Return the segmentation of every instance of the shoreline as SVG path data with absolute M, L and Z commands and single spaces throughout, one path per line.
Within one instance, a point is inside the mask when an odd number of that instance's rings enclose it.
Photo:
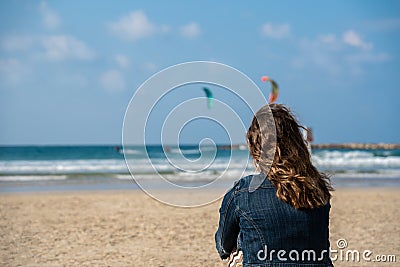
M 142 191 L 141 186 L 133 179 L 116 180 L 112 178 L 108 179 L 107 178 L 98 181 L 88 180 L 77 180 L 73 179 L 57 180 L 23 181 L 0 181 L 0 195 L 4 194 L 23 193 L 60 192 L 95 192 L 100 191 L 104 192 L 111 191 L 116 191 L 120 192 L 127 191 Z M 357 188 L 373 189 L 376 188 L 400 188 L 400 177 L 361 177 L 331 176 L 331 182 L 334 188 L 347 188 L 350 190 Z M 174 192 L 174 189 L 168 188 L 165 184 L 156 182 L 147 188 L 168 192 Z M 226 181 L 226 183 L 219 184 L 215 189 L 221 190 L 225 187 L 227 191 L 231 187 L 237 179 Z M 200 187 L 204 185 L 204 183 L 187 182 L 184 186 L 191 187 Z

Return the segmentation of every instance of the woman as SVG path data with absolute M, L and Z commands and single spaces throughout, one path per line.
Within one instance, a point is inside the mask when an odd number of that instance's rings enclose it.
M 300 131 L 301 127 L 288 109 L 281 104 L 270 104 L 260 109 L 254 117 L 247 133 L 247 140 L 250 153 L 259 174 L 241 178 L 224 197 L 220 210 L 220 216 L 219 227 L 215 236 L 217 250 L 222 259 L 228 258 L 231 254 L 240 260 L 244 266 L 333 266 L 329 256 L 329 230 L 330 192 L 332 188 L 328 177 L 324 174 L 319 172 L 312 164 L 310 154 Z M 265 150 L 270 140 L 262 133 L 266 125 L 260 125 L 271 109 L 276 129 L 276 145 L 272 162 L 265 157 Z M 257 179 L 261 181 L 255 190 L 250 187 L 252 179 Z

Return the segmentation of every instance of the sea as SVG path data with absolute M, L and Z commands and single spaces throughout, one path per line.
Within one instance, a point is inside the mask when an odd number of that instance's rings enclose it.
M 254 173 L 254 169 L 245 145 L 231 148 L 223 146 L 200 148 L 196 145 L 182 145 L 178 147 L 171 147 L 158 145 L 121 147 L 116 145 L 107 145 L 91 146 L 0 146 L 0 192 L 21 192 L 87 190 L 135 190 L 140 189 L 140 180 L 155 180 L 160 174 L 170 178 L 178 184 L 195 185 L 199 183 L 208 183 L 207 177 L 217 176 L 223 174 L 237 181 L 241 176 Z M 315 166 L 321 171 L 329 174 L 334 187 L 387 187 L 400 186 L 400 149 L 386 150 L 334 149 L 313 149 L 312 154 L 312 160 Z M 126 161 L 125 156 L 129 159 L 129 169 Z M 210 162 L 206 166 L 203 162 Z M 197 175 L 192 174 L 195 169 Z

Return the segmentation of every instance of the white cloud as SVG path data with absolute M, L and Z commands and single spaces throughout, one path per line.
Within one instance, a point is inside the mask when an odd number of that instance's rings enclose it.
M 400 18 L 388 18 L 384 19 L 369 21 L 366 23 L 365 23 L 367 28 L 372 30 L 379 31 L 392 31 L 399 30 L 400 28 Z
M 45 35 L 41 36 L 37 35 L 10 35 L 2 37 L 0 45 L 2 49 L 8 52 L 25 52 L 26 56 L 39 55 L 39 59 L 44 58 L 50 60 L 56 61 L 68 59 L 89 60 L 93 59 L 95 55 L 94 51 L 89 48 L 84 42 L 79 40 L 72 36 L 64 35 Z
M 117 64 L 122 68 L 124 68 L 128 67 L 130 63 L 128 58 L 126 56 L 119 54 L 117 55 L 116 55 L 114 59 Z
M 345 44 L 355 47 L 358 47 L 363 49 L 368 50 L 372 49 L 373 46 L 372 43 L 368 43 L 364 41 L 363 40 L 360 35 L 358 35 L 355 31 L 351 30 L 350 30 L 348 31 L 347 31 L 343 34 L 342 39 Z
M 121 18 L 115 22 L 108 23 L 108 28 L 112 33 L 121 38 L 132 41 L 148 37 L 154 34 L 156 30 L 156 27 L 149 20 L 144 12 L 140 11 L 134 11 L 128 15 Z
M 170 26 L 166 25 L 161 25 L 160 28 L 160 32 L 164 34 L 165 34 L 169 33 L 171 29 Z
M 157 70 L 157 65 L 151 62 L 145 62 L 147 63 L 143 64 L 143 68 L 144 70 L 149 72 L 153 72 Z
M 181 35 L 186 38 L 193 39 L 199 37 L 201 33 L 201 29 L 199 25 L 196 23 L 192 22 L 190 23 L 185 25 L 180 28 Z
M 380 64 L 391 60 L 392 58 L 393 57 L 389 54 L 385 53 L 378 53 L 368 50 L 362 50 L 354 54 L 348 55 L 344 57 L 343 58 L 343 65 L 347 65 L 348 69 L 347 71 L 353 75 L 355 75 L 359 76 L 364 74 L 365 66 L 371 64 Z
M 269 38 L 278 39 L 282 39 L 290 36 L 290 26 L 287 24 L 274 25 L 269 23 L 267 23 L 262 26 L 262 32 L 261 30 L 262 35 Z
M 368 52 L 361 53 L 356 55 L 354 55 L 348 56 L 347 59 L 349 62 L 356 63 L 368 62 L 373 63 L 377 63 L 389 61 L 392 59 L 392 56 L 386 53 L 378 53 L 376 54 Z
M 317 36 L 316 40 L 311 40 L 309 41 L 314 48 L 315 49 L 320 49 L 318 50 L 324 49 L 328 52 L 337 51 L 343 49 L 343 44 L 341 40 L 337 38 L 335 34 L 330 33 L 328 34 L 324 34 Z
M 39 5 L 39 10 L 42 16 L 43 23 L 47 29 L 55 29 L 59 27 L 61 23 L 61 20 L 57 13 L 48 7 L 46 2 L 41 2 L 40 7 Z
M 343 33 L 339 39 L 333 34 L 326 34 L 320 35 L 313 39 L 309 39 L 305 38 L 296 42 L 299 46 L 300 51 L 292 61 L 292 67 L 302 69 L 313 67 L 318 71 L 323 71 L 334 77 L 342 76 L 346 74 L 357 75 L 361 75 L 367 63 L 380 63 L 388 61 L 392 59 L 391 55 L 386 53 L 374 51 L 372 43 L 366 43 L 358 34 L 350 30 Z M 349 49 L 349 46 L 359 48 L 361 49 Z
M 7 51 L 11 52 L 12 51 L 21 51 L 28 50 L 34 43 L 34 38 L 27 36 L 10 35 L 2 38 L 1 43 L 2 48 Z
M 117 70 L 109 70 L 101 75 L 100 80 L 101 85 L 107 90 L 110 91 L 121 91 L 125 89 L 126 85 L 125 79 L 124 78 L 121 72 Z
M 72 36 L 60 35 L 55 35 L 51 36 L 47 36 L 42 38 L 42 44 L 45 51 L 44 55 L 47 59 L 56 61 L 68 59 L 89 60 L 94 59 L 95 55 L 93 51 L 87 47 L 85 43 L 76 39 Z
M 335 35 L 333 34 L 324 34 L 326 35 L 321 35 L 317 38 L 320 42 L 328 44 L 332 44 L 336 43 L 337 40 Z
M 305 69 L 314 68 L 320 71 L 327 73 L 332 76 L 336 77 L 342 73 L 342 67 L 339 63 L 337 57 L 338 49 L 336 49 L 337 44 L 336 39 L 333 35 L 322 35 L 314 39 L 310 39 L 304 38 L 295 43 L 299 45 L 299 51 L 296 55 L 291 61 L 292 68 L 301 69 Z
M 14 85 L 19 83 L 22 82 L 29 72 L 29 71 L 19 60 L 12 58 L 8 59 L 4 60 L 0 59 L 0 81 L 5 81 L 9 84 Z

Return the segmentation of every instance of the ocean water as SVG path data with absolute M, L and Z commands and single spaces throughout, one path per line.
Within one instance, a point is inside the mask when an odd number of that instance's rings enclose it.
M 188 145 L 179 147 L 148 146 L 146 147 L 134 146 L 123 148 L 116 146 L 14 146 L 0 147 L 0 192 L 19 191 L 116 189 L 137 189 L 138 187 L 129 172 L 124 156 L 124 151 L 129 161 L 130 167 L 136 179 L 155 179 L 158 173 L 178 183 L 195 183 L 202 179 L 209 182 L 207 177 L 215 177 L 222 173 L 235 180 L 254 171 L 247 149 L 243 146 L 237 148 L 233 151 L 224 147 L 201 147 Z M 400 150 L 381 150 L 321 149 L 312 151 L 312 161 L 318 169 L 331 175 L 333 184 L 337 186 L 400 186 Z

